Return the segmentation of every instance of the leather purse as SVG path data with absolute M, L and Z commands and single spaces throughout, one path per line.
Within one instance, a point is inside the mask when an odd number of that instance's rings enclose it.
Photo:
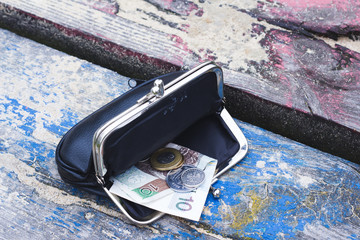
M 59 143 L 56 150 L 56 160 L 61 177 L 66 182 L 95 194 L 110 197 L 121 211 L 131 220 L 138 224 L 147 224 L 161 217 L 164 213 L 153 210 L 117 196 L 109 191 L 112 184 L 111 177 L 122 173 L 138 162 L 149 156 L 153 152 L 171 142 L 181 145 L 218 160 L 217 167 L 213 182 L 222 174 L 241 160 L 247 153 L 248 145 L 245 137 L 227 111 L 224 106 L 223 85 L 223 76 L 221 68 L 212 62 L 207 62 L 191 70 L 172 73 L 147 81 L 107 104 L 78 123 L 65 134 Z

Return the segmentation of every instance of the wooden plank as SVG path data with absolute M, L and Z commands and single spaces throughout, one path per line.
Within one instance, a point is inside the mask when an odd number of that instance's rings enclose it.
M 352 0 L 338 1 L 325 1 L 321 0 L 303 1 L 279 0 L 277 1 L 260 1 L 258 7 L 249 11 L 250 14 L 265 20 L 279 26 L 300 31 L 307 31 L 327 36 L 336 39 L 342 35 L 350 36 L 354 39 L 358 38 L 360 31 L 360 2 Z
M 258 20 L 248 15 L 255 12 L 268 13 L 264 6 L 250 1 L 235 4 L 231 1 L 218 3 L 202 2 L 197 3 L 173 1 L 146 1 L 138 0 L 131 3 L 98 1 L 60 1 L 51 0 L 39 6 L 35 2 L 22 0 L 13 1 L 3 0 L 0 22 L 1 26 L 72 54 L 117 71 L 125 75 L 140 78 L 148 78 L 184 67 L 191 67 L 205 60 L 215 60 L 224 67 L 228 108 L 234 116 L 331 153 L 358 162 L 360 154 L 359 146 L 360 142 L 360 108 L 357 103 L 359 90 L 359 44 L 342 40 L 343 47 L 330 39 L 317 39 L 296 28 L 291 32 Z M 351 21 L 356 26 L 357 20 L 355 12 Z M 349 11 L 354 12 L 358 4 L 353 4 Z M 347 8 L 341 8 L 335 15 L 345 12 Z
M 358 201 L 360 190 L 359 176 L 360 166 L 343 159 L 324 153 L 249 124 L 235 120 L 248 139 L 250 148 L 249 153 L 244 160 L 220 178 L 215 186 L 223 191 L 220 199 L 215 199 L 209 194 L 200 222 L 194 222 L 167 216 L 147 226 L 137 226 L 129 223 L 123 215 L 119 213 L 109 199 L 97 197 L 64 183 L 58 174 L 54 157 L 56 146 L 62 135 L 75 124 L 90 113 L 117 96 L 128 90 L 127 83 L 128 78 L 21 37 L 4 30 L 0 30 L 0 49 L 2 53 L 0 64 L 0 227 L 0 238 L 73 239 L 81 238 L 94 239 L 190 239 L 238 239 L 244 237 L 257 239 L 296 238 L 358 239 L 360 235 L 360 205 Z
M 219 4 L 223 5 L 227 5 L 237 10 L 248 14 L 261 20 L 264 20 L 271 24 L 311 36 L 311 33 L 319 34 L 336 39 L 341 35 L 350 36 L 353 40 L 358 39 L 360 32 L 360 3 L 354 0 L 336 1 L 313 0 L 309 1 L 278 0 L 276 1 L 258 1 L 256 6 L 249 4 L 234 3 L 229 1 L 224 1 Z M 147 0 L 151 3 L 161 9 L 167 10 L 183 16 L 189 16 L 191 13 L 201 17 L 204 13 L 204 8 L 192 1 L 162 0 Z
M 279 30 L 269 30 L 262 42 L 262 46 L 269 50 L 269 57 L 274 60 L 263 64 L 253 63 L 258 69 L 264 82 L 280 90 L 282 101 L 279 105 L 268 103 L 249 94 L 244 94 L 235 89 L 229 89 L 228 94 L 235 117 L 245 112 L 250 113 L 241 117 L 242 120 L 247 121 L 322 150 L 359 162 L 360 156 L 359 150 L 360 138 L 359 132 L 360 126 L 360 109 L 359 105 L 360 99 L 360 54 L 342 46 L 331 47 L 323 41 L 309 38 L 303 35 L 295 34 Z

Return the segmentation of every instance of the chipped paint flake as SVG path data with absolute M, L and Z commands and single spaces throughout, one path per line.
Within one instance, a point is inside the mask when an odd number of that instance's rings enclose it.
M 260 168 L 264 168 L 266 164 L 266 162 L 264 161 L 259 161 L 256 163 L 256 167 Z
M 312 177 L 306 176 L 299 176 L 298 182 L 299 182 L 301 186 L 305 187 L 309 187 L 309 185 L 314 183 L 315 181 Z

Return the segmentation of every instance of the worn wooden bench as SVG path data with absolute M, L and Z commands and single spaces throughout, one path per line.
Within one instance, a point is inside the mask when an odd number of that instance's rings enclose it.
M 110 0 L 68 0 L 62 1 L 50 0 L 38 5 L 37 0 L 2 0 L 0 11 L 0 26 L 48 45 L 131 77 L 146 79 L 184 67 L 192 67 L 205 60 L 214 60 L 225 68 L 227 87 L 225 91 L 228 102 L 228 107 L 233 116 L 330 153 L 358 163 L 360 158 L 360 123 L 359 90 L 360 44 L 357 40 L 360 30 L 360 3 L 356 1 L 291 1 L 287 0 L 267 1 L 242 1 L 238 3 L 229 0 L 218 2 L 201 1 L 197 2 L 178 0 L 137 0 L 130 3 Z
M 0 47 L 2 54 L 0 66 L 0 114 L 1 118 L 0 157 L 0 214 L 0 238 L 72 239 L 79 238 L 97 239 L 102 238 L 196 238 L 238 238 L 242 237 L 261 238 L 289 237 L 294 238 L 321 237 L 356 238 L 360 236 L 359 204 L 358 197 L 360 193 L 359 176 L 359 166 L 343 159 L 327 154 L 243 122 L 237 121 L 249 141 L 250 150 L 245 159 L 220 179 L 215 186 L 222 189 L 221 199 L 215 199 L 209 194 L 200 222 L 193 222 L 167 216 L 148 226 L 137 226 L 130 223 L 108 199 L 96 197 L 64 183 L 58 175 L 54 157 L 55 148 L 62 135 L 77 122 L 110 100 L 128 90 L 128 79 L 111 71 L 52 49 L 4 30 L 0 30 L 1 40 Z
M 307 141 L 323 139 L 334 144 L 334 152 L 343 147 L 348 159 L 356 162 L 358 137 L 357 75 L 358 58 L 356 52 L 339 47 L 330 48 L 330 40 L 323 41 L 299 34 L 310 34 L 311 28 L 298 28 L 296 33 L 271 26 L 252 18 L 241 19 L 255 22 L 252 29 L 245 28 L 246 37 L 241 39 L 241 34 L 229 36 L 229 40 L 237 39 L 247 47 L 256 46 L 240 56 L 218 50 L 222 46 L 206 46 L 201 50 L 196 41 L 189 37 L 193 26 L 182 25 L 175 21 L 197 19 L 204 20 L 196 24 L 200 32 L 213 17 L 224 26 L 225 13 L 231 8 L 235 18 L 243 15 L 245 7 L 229 5 L 219 6 L 213 3 L 195 3 L 171 1 L 165 6 L 163 1 L 134 1 L 133 5 L 108 1 L 49 1 L 40 6 L 28 1 L 3 1 L 0 10 L 0 25 L 13 31 L 97 64 L 82 60 L 21 37 L 5 30 L 1 30 L 0 93 L 0 175 L 0 234 L 1 238 L 71 239 L 80 238 L 136 238 L 237 238 L 246 237 L 259 239 L 286 238 L 346 238 L 355 239 L 360 238 L 359 165 L 301 144 L 241 121 L 236 120 L 249 142 L 249 153 L 244 160 L 220 179 L 215 186 L 222 189 L 222 197 L 218 200 L 209 195 L 200 222 L 194 222 L 167 216 L 148 226 L 137 226 L 130 223 L 108 199 L 94 196 L 64 183 L 58 175 L 54 158 L 55 147 L 63 134 L 85 116 L 129 89 L 127 83 L 129 79 L 99 65 L 112 69 L 128 76 L 146 79 L 212 58 L 224 65 L 228 104 L 234 115 L 263 126 L 274 125 L 275 130 L 297 136 L 304 130 L 293 126 L 306 123 L 318 127 L 318 132 L 308 126 L 310 133 L 319 134 L 321 139 L 306 137 Z M 325 84 L 301 85 L 302 73 L 317 63 L 322 68 L 315 70 L 317 74 L 329 73 L 318 56 L 301 71 L 295 71 L 319 46 L 323 52 L 329 51 L 322 58 L 332 59 L 331 54 L 348 56 L 349 63 L 340 66 L 346 71 L 335 71 L 336 84 L 329 86 L 330 78 L 325 78 Z M 345 92 L 340 100 L 350 104 L 347 111 L 333 111 L 324 99 L 322 106 L 314 97 L 320 91 L 313 91 L 315 95 L 307 95 L 309 100 L 299 100 L 297 94 L 298 88 L 323 87 L 329 99 L 340 92 Z M 267 71 L 266 64 L 253 53 L 260 54 L 264 45 L 273 50 L 269 64 L 274 64 Z M 332 31 L 331 36 L 342 34 L 356 34 L 356 23 L 347 33 Z M 266 19 L 261 4 L 257 11 L 247 12 Z M 327 106 L 335 117 L 320 114 Z M 353 78 L 340 78 L 347 71 L 354 74 Z M 346 121 L 340 120 L 335 116 L 347 116 Z M 294 24 L 284 24 L 289 29 L 294 29 Z M 261 46 L 255 45 L 259 39 L 264 39 Z M 338 146 L 338 141 L 353 140 Z M 228 43 L 220 36 L 220 44 Z M 230 45 L 234 51 L 235 44 Z

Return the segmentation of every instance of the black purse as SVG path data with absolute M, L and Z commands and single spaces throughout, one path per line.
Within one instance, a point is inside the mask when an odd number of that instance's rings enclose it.
M 217 167 L 213 182 L 222 174 L 241 160 L 247 152 L 248 148 L 247 142 L 243 134 L 224 107 L 222 69 L 211 62 L 207 62 L 187 72 L 174 72 L 148 81 L 140 85 L 104 106 L 84 119 L 67 132 L 58 145 L 56 152 L 56 159 L 59 173 L 64 181 L 96 194 L 110 197 L 123 213 L 134 222 L 140 224 L 147 224 L 161 217 L 164 213 L 156 211 L 119 197 L 108 190 L 112 184 L 111 177 L 122 173 L 141 160 L 145 158 L 158 149 L 171 142 L 181 145 L 218 160 Z

